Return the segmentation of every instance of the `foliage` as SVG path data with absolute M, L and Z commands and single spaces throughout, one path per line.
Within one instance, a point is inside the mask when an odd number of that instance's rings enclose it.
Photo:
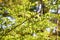
M 18 1 L 17 0 L 2 0 L 2 3 L 0 5 L 1 8 L 0 8 L 1 10 L 0 10 L 0 40 L 55 40 L 56 39 L 56 35 L 53 34 L 53 31 L 55 27 L 57 26 L 57 23 L 55 23 L 55 21 L 52 20 L 57 19 L 60 20 L 60 14 L 57 14 L 57 13 L 51 13 L 48 10 L 47 13 L 45 13 L 44 15 L 41 16 L 39 16 L 39 14 L 33 11 L 34 10 L 30 11 L 29 9 L 31 8 L 31 6 L 36 6 L 35 2 L 36 2 L 36 0 L 35 1 L 34 0 L 31 1 L 31 0 L 18 0 Z M 49 2 L 52 2 L 52 0 L 51 1 L 48 1 L 48 0 L 43 0 L 45 6 L 50 9 L 56 9 L 56 10 L 59 10 L 57 9 L 57 5 L 59 5 L 59 3 L 60 1 L 58 0 L 57 4 L 54 4 L 54 5 Z M 58 40 L 60 39 L 60 36 L 58 36 L 59 37 Z M 2 5 L 3 2 L 4 6 Z M 6 15 L 5 13 L 7 13 Z M 47 29 L 49 29 L 48 31 Z M 51 20 L 51 19 L 53 19 Z M 38 0 L 39 1 L 39 0 Z M 9 3 L 8 2 L 9 2 Z M 53 6 L 52 5 L 53 5 Z M 6 11 L 6 12 L 5 12 Z M 49 30 L 50 30 L 50 31 Z

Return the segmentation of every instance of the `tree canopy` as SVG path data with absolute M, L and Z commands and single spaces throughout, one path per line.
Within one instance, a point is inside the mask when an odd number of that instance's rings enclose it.
M 0 0 L 0 40 L 60 40 L 60 0 Z

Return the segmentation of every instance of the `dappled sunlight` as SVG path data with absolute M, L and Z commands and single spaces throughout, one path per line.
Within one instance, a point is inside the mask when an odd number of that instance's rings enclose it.
M 60 0 L 0 0 L 0 40 L 60 40 Z

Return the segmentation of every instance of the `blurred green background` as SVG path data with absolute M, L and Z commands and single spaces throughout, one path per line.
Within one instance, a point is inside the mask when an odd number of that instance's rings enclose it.
M 60 0 L 0 0 L 0 40 L 60 40 Z M 57 28 L 58 30 L 59 31 L 56 30 Z

